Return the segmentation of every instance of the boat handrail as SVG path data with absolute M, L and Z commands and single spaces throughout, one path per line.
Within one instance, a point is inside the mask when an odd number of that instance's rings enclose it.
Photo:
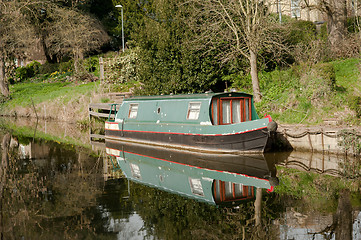
M 108 121 L 111 121 L 111 118 L 110 120 L 113 110 L 113 106 L 114 108 L 114 116 L 116 116 L 117 112 L 117 105 L 120 105 L 118 104 L 111 104 L 109 113 L 108 117 Z M 112 121 L 114 121 L 113 119 Z

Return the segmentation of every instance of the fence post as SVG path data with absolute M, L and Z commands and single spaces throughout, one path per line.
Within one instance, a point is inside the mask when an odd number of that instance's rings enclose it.
M 101 56 L 99 59 L 99 63 L 100 69 L 99 67 L 100 75 L 100 80 L 103 81 L 104 79 L 104 64 L 103 59 Z

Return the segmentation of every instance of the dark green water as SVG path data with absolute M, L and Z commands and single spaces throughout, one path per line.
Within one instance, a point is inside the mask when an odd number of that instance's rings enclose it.
M 121 171 L 112 169 L 112 163 L 102 150 L 94 152 L 86 148 L 54 141 L 16 136 L 9 131 L 0 130 L 1 153 L 0 180 L 0 239 L 361 239 L 361 184 L 357 165 L 352 165 L 352 181 L 341 177 L 316 174 L 295 170 L 290 162 L 277 165 L 277 174 L 281 184 L 275 187 L 275 192 L 269 193 L 264 190 L 261 197 L 262 206 L 255 209 L 256 196 L 233 207 L 225 207 L 213 205 L 130 181 L 123 177 Z M 304 155 L 291 154 L 288 158 L 295 162 L 297 158 L 302 163 L 293 166 L 311 166 L 308 170 L 316 171 L 317 166 L 335 168 L 334 175 L 340 174 L 347 169 L 344 165 L 334 164 L 335 159 L 327 158 L 325 163 L 316 163 L 317 159 L 310 162 L 308 157 L 303 159 Z

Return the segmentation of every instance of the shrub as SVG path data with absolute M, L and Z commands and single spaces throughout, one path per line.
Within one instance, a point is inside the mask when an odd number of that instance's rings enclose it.
M 26 68 L 27 67 L 18 67 L 15 71 L 15 82 L 19 82 L 24 80 L 28 78 L 28 72 Z
M 34 61 L 30 63 L 25 67 L 28 69 L 29 73 L 33 74 L 34 77 L 36 75 L 39 74 L 39 72 L 41 65 L 39 62 L 35 61 Z
M 335 70 L 333 65 L 329 63 L 321 63 L 323 64 L 318 64 L 313 67 L 314 70 L 318 73 L 319 77 L 323 79 L 326 84 L 330 87 L 332 91 L 335 90 L 336 84 L 336 75 Z
M 311 100 L 312 105 L 316 105 L 321 103 L 322 101 L 326 101 L 330 99 L 334 92 L 336 87 L 336 80 L 335 69 L 331 63 L 321 63 L 311 66 L 304 66 L 305 73 L 301 76 L 300 80 L 302 91 L 303 96 Z
M 72 72 L 73 70 L 73 64 L 74 66 L 73 60 L 69 60 L 71 61 L 63 62 L 59 63 L 59 72 Z
M 123 83 L 129 81 L 138 81 L 137 69 L 138 59 L 138 53 L 136 48 L 135 50 L 131 50 L 126 52 L 121 55 L 117 55 L 113 58 L 109 59 L 103 64 L 107 67 L 107 71 L 105 73 L 105 78 L 107 82 L 112 84 Z
M 18 67 L 15 71 L 15 81 L 23 81 L 32 77 L 39 73 L 39 69 L 41 65 L 39 62 L 34 61 L 24 67 Z
M 99 67 L 99 60 L 98 56 L 94 56 L 90 57 L 84 61 L 84 63 L 85 67 L 88 72 L 95 72 Z
M 45 62 L 47 63 L 42 64 L 39 70 L 39 73 L 42 74 L 49 74 L 54 72 L 59 71 L 59 64 L 57 63 L 51 63 Z
M 359 16 L 357 17 L 351 17 L 347 19 L 347 28 L 348 32 L 352 33 L 356 33 L 360 31 L 361 25 L 360 26 L 361 22 L 361 17 Z
M 361 116 L 361 97 L 359 96 L 349 96 L 348 101 L 348 106 L 351 110 L 355 111 L 357 117 L 360 118 Z
M 296 21 L 291 21 L 289 24 L 290 33 L 286 36 L 286 42 L 291 45 L 295 45 L 300 43 L 305 44 L 309 44 L 310 42 L 311 41 L 316 39 L 317 32 L 316 31 L 316 27 L 314 23 L 309 21 L 298 20 Z

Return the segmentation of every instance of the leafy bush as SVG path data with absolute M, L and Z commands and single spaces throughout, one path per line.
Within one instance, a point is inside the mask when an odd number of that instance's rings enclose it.
M 59 72 L 72 72 L 73 70 L 73 60 L 71 60 L 67 62 L 63 62 L 59 63 Z
M 15 70 L 15 74 L 16 82 L 17 82 L 24 81 L 22 80 L 28 79 L 28 72 L 26 68 L 27 67 L 19 67 Z
M 336 75 L 335 70 L 333 65 L 329 63 L 321 63 L 323 64 L 318 64 L 313 67 L 313 68 L 324 81 L 331 89 L 331 90 L 335 90 L 336 84 Z
M 359 96 L 350 96 L 348 99 L 348 106 L 351 110 L 355 111 L 357 117 L 360 118 L 361 116 L 361 97 Z
M 30 63 L 25 67 L 28 69 L 29 73 L 32 73 L 33 75 L 34 76 L 38 74 L 39 74 L 39 72 L 41 65 L 39 62 L 35 61 L 34 61 Z
M 287 34 L 286 39 L 287 44 L 292 45 L 301 44 L 299 43 L 305 44 L 309 44 L 310 42 L 311 41 L 316 39 L 317 31 L 316 32 L 316 27 L 314 23 L 310 21 L 297 20 L 295 21 L 290 21 L 289 26 L 290 32 Z
M 39 71 L 41 64 L 38 62 L 35 61 L 33 62 L 24 67 L 18 67 L 15 71 L 15 77 L 16 81 L 23 81 L 32 77 L 33 77 L 40 72 Z
M 84 61 L 84 63 L 85 67 L 88 72 L 95 72 L 99 67 L 99 60 L 98 56 L 94 56 L 90 57 Z
M 107 70 L 105 73 L 105 78 L 108 83 L 116 84 L 117 83 L 123 83 L 129 81 L 137 81 L 138 79 L 136 68 L 138 61 L 138 57 L 137 50 L 128 51 L 121 55 L 116 55 L 114 58 L 108 59 L 104 61 L 107 68 Z
M 361 17 L 359 16 L 357 17 L 351 17 L 347 19 L 347 28 L 348 32 L 352 33 L 356 33 L 360 31 L 361 25 Z
M 327 101 L 332 94 L 335 90 L 336 86 L 336 80 L 335 69 L 331 63 L 322 63 L 311 66 L 304 66 L 305 73 L 301 76 L 300 81 L 302 88 L 303 95 L 311 100 L 312 104 L 319 104 L 323 101 Z
M 49 74 L 54 72 L 59 71 L 59 64 L 57 63 L 51 63 L 45 62 L 47 63 L 42 64 L 39 70 L 39 73 L 42 74 Z

